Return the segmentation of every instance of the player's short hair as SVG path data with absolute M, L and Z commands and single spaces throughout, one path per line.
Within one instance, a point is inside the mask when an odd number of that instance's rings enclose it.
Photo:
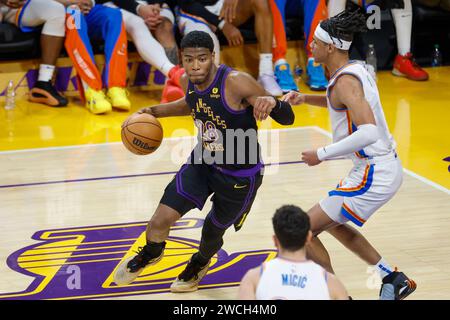
M 353 41 L 354 34 L 358 32 L 363 32 L 367 31 L 367 16 L 361 9 L 360 7 L 355 10 L 346 10 L 335 16 L 325 20 L 320 23 L 321 27 L 330 34 L 330 36 L 335 38 L 340 39 L 347 41 Z
M 207 32 L 201 31 L 193 31 L 187 34 L 182 38 L 180 46 L 182 50 L 186 48 L 207 48 L 212 53 L 214 50 L 214 43 L 212 38 Z
M 308 215 L 299 207 L 292 205 L 286 205 L 277 209 L 272 219 L 273 226 L 275 234 L 283 248 L 289 251 L 295 251 L 304 247 L 310 227 L 310 220 Z

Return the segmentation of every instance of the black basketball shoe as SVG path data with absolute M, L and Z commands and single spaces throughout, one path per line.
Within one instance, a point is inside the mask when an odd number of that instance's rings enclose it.
M 29 96 L 29 100 L 32 102 L 47 104 L 47 105 L 55 107 L 62 107 L 68 105 L 68 100 L 64 97 L 58 93 L 58 92 L 50 81 L 37 81 L 35 85 L 31 90 Z
M 393 272 L 383 278 L 381 287 L 380 292 L 380 300 L 402 300 L 404 299 L 416 290 L 417 286 L 415 282 L 407 277 L 404 273 L 398 272 L 396 268 Z

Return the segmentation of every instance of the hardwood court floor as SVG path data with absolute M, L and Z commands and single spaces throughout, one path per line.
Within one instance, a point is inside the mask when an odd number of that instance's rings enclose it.
M 127 288 L 116 288 L 110 276 L 119 262 L 143 244 L 142 234 L 146 222 L 157 205 L 164 188 L 183 161 L 192 144 L 193 125 L 188 117 L 162 120 L 166 138 L 157 153 L 144 157 L 135 156 L 126 151 L 120 142 L 120 124 L 128 114 L 115 112 L 105 116 L 95 116 L 73 101 L 67 109 L 55 109 L 20 101 L 13 115 L 0 113 L 0 220 L 0 298 L 109 298 L 134 299 L 235 299 L 237 292 L 237 285 L 244 271 L 274 256 L 270 216 L 282 204 L 293 203 L 307 209 L 324 196 L 350 170 L 351 162 L 344 160 L 335 160 L 310 168 L 299 162 L 300 151 L 330 143 L 327 110 L 308 106 L 295 106 L 296 122 L 290 129 L 277 130 L 281 127 L 269 121 L 260 124 L 264 159 L 268 165 L 262 187 L 242 230 L 236 233 L 231 229 L 227 232 L 223 249 L 214 260 L 202 290 L 192 294 L 178 295 L 167 293 L 167 288 L 194 251 L 200 236 L 201 221 L 209 210 L 209 203 L 202 212 L 192 211 L 172 231 L 165 259 Z M 416 83 L 380 72 L 378 82 L 388 123 L 398 143 L 398 152 L 406 169 L 404 183 L 399 193 L 367 222 L 362 231 L 386 259 L 415 279 L 419 287 L 410 299 L 450 299 L 450 240 L 449 163 L 442 160 L 450 155 L 449 126 L 449 67 L 430 69 L 431 81 L 424 83 Z M 378 294 L 376 279 L 366 265 L 330 237 L 324 234 L 323 239 L 332 256 L 337 274 L 355 299 L 376 299 Z M 156 97 L 143 92 L 132 92 L 133 110 L 156 102 Z
M 264 181 L 252 210 L 242 230 L 236 233 L 232 230 L 227 231 L 224 248 L 212 265 L 206 290 L 184 295 L 166 293 L 171 280 L 176 276 L 194 250 L 200 235 L 200 227 L 194 227 L 197 219 L 203 219 L 208 211 L 210 204 L 201 213 L 196 210 L 185 216 L 194 224 L 182 226 L 172 232 L 165 259 L 124 291 L 119 291 L 111 282 L 111 273 L 120 261 L 143 243 L 142 232 L 165 187 L 188 154 L 192 139 L 166 139 L 158 153 L 150 157 L 138 157 L 125 152 L 122 145 L 117 143 L 61 149 L 19 152 L 0 155 L 2 222 L 0 229 L 0 255 L 1 263 L 0 297 L 13 297 L 2 293 L 21 292 L 28 288 L 35 278 L 33 286 L 41 293 L 35 293 L 35 298 L 110 298 L 130 295 L 134 299 L 234 299 L 238 290 L 235 286 L 246 269 L 273 256 L 271 217 L 275 209 L 283 204 L 297 204 L 307 209 L 334 187 L 337 181 L 347 173 L 351 166 L 348 160 L 332 160 L 311 169 L 298 161 L 298 152 L 314 145 L 329 143 L 327 133 L 315 126 L 294 129 L 262 131 L 261 135 L 266 163 L 271 165 L 267 167 Z M 450 246 L 449 194 L 405 172 L 405 181 L 399 193 L 370 220 L 362 230 L 388 261 L 402 269 L 418 282 L 419 288 L 412 298 L 421 299 L 448 299 L 450 295 L 450 273 L 448 269 Z M 323 238 L 331 253 L 337 273 L 355 299 L 375 299 L 377 295 L 375 279 L 366 265 L 325 234 Z M 81 268 L 81 282 L 79 290 L 66 290 L 71 265 Z M 114 235 L 109 234 L 108 224 L 129 224 L 115 227 Z M 48 230 L 34 240 L 30 238 L 36 231 Z M 131 230 L 133 223 L 139 226 L 138 230 Z M 30 245 L 24 252 L 16 252 Z M 9 267 L 3 262 L 8 259 Z M 215 289 L 224 286 L 233 287 Z

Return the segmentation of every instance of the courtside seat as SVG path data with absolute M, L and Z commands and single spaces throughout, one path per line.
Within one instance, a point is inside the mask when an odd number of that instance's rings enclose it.
M 11 24 L 7 23 L 0 23 L 0 60 L 16 60 L 22 58 L 32 58 L 38 55 L 38 41 L 39 37 L 34 33 L 24 33 L 20 31 L 17 27 Z

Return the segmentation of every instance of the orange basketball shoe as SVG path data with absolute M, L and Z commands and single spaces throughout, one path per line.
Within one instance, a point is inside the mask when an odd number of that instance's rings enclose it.
M 411 80 L 418 81 L 426 81 L 429 77 L 428 73 L 424 70 L 415 62 L 411 53 L 407 53 L 407 54 L 403 56 L 399 54 L 396 56 L 392 73 L 397 76 L 405 77 Z
M 170 70 L 169 75 L 163 90 L 162 94 L 161 103 L 166 103 L 178 100 L 178 99 L 182 98 L 185 94 L 181 87 L 180 80 L 181 76 L 185 73 L 184 69 L 177 65 Z

